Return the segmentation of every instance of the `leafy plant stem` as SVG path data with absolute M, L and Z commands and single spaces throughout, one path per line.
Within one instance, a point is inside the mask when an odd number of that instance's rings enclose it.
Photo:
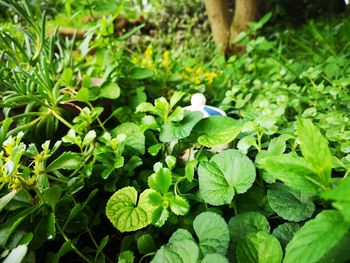
M 176 196 L 180 193 L 181 194 L 178 187 L 178 184 L 183 181 L 187 179 L 186 178 L 185 176 L 181 177 L 176 181 L 174 188 L 174 192 Z
M 59 114 L 53 110 L 51 111 L 54 116 L 60 121 L 64 124 L 71 129 L 74 129 L 74 127 L 68 122 Z
M 83 255 L 83 253 L 79 252 L 81 251 L 77 249 L 74 244 L 71 243 L 71 246 L 74 252 L 84 260 L 87 262 L 92 263 L 94 262 L 92 261 Z M 63 231 L 57 222 L 56 221 L 56 225 L 59 230 L 60 233 L 65 240 L 65 241 L 69 241 L 69 239 Z
M 347 169 L 347 170 L 344 176 L 343 175 L 343 180 L 347 178 L 350 173 L 350 169 Z

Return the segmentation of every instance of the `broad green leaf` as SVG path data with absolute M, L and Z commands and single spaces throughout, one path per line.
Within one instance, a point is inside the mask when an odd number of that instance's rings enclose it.
M 175 91 L 171 97 L 170 102 L 170 108 L 173 108 L 181 99 L 184 95 L 184 93 L 180 91 Z
M 349 248 L 350 246 L 350 233 L 348 232 L 338 243 L 333 249 L 319 260 L 318 259 L 318 263 L 331 263 L 329 262 L 336 263 L 348 263 L 350 258 Z
M 287 185 L 293 188 L 303 191 L 307 193 L 317 193 L 321 188 L 322 190 L 326 187 L 320 183 L 318 179 L 318 175 L 314 172 L 308 163 L 302 158 L 294 156 L 290 154 L 285 154 L 283 155 L 267 157 L 261 160 L 261 167 L 267 171 L 270 175 L 279 180 L 283 182 Z
M 203 212 L 194 219 L 193 223 L 193 227 L 199 240 L 199 246 L 201 251 L 203 255 L 214 253 L 223 254 L 221 255 L 226 255 L 227 250 L 229 245 L 230 237 L 228 227 L 224 219 L 219 215 L 213 212 Z
M 252 185 L 255 179 L 256 173 L 253 162 L 247 157 L 238 151 L 236 150 L 226 150 L 211 158 L 210 162 L 204 162 L 199 165 L 198 173 L 199 179 L 199 186 L 202 198 L 208 203 L 212 205 L 218 205 L 229 204 L 232 200 L 236 192 L 238 194 L 246 192 Z
M 2 197 L 0 199 L 0 213 L 4 207 L 14 198 L 17 192 L 16 190 L 12 190 L 12 191 L 8 193 Z
M 265 216 L 257 212 L 245 212 L 235 216 L 230 219 L 228 226 L 230 234 L 231 239 L 237 242 L 239 242 L 246 236 L 250 234 L 255 234 L 259 232 L 263 232 L 268 233 L 270 232 L 270 226 Z
M 154 251 L 155 251 L 156 246 L 153 237 L 149 234 L 142 234 L 137 240 L 137 246 L 138 250 L 141 254 L 145 254 L 150 253 Z
M 82 162 L 82 157 L 80 154 L 72 152 L 65 152 L 60 155 L 60 156 L 50 163 L 50 164 L 46 169 L 47 172 L 49 172 L 60 169 L 69 170 L 74 170 L 79 168 Z
M 0 226 L 0 247 L 4 247 L 8 239 L 11 235 L 13 233 L 14 233 L 17 228 L 25 218 L 34 212 L 40 207 L 38 206 L 33 206 L 19 212 L 13 216 L 7 219 L 6 222 L 1 225 Z
M 139 80 L 149 78 L 153 76 L 153 71 L 149 69 L 145 68 L 136 67 L 134 68 L 133 68 L 131 72 L 129 77 L 134 79 Z
M 160 141 L 165 142 L 169 142 L 188 137 L 196 124 L 202 119 L 203 114 L 200 112 L 190 112 L 186 111 L 182 120 L 178 122 L 168 122 L 163 125 L 160 132 Z
M 167 118 L 170 111 L 170 106 L 168 102 L 164 97 L 159 97 L 161 98 L 156 99 L 154 103 L 154 106 L 155 114 L 159 116 L 163 121 L 163 122 L 167 121 Z
M 191 241 L 195 241 L 193 237 L 189 231 L 188 230 L 179 228 L 173 233 L 169 240 L 169 243 L 171 243 L 184 240 L 187 239 Z
M 154 190 L 147 189 L 141 193 L 141 194 L 138 200 L 137 195 L 137 190 L 133 187 L 124 187 L 113 194 L 107 203 L 106 208 L 106 214 L 108 218 L 117 229 L 122 232 L 126 232 L 133 231 L 144 228 L 151 223 L 151 218 L 154 207 L 148 203 L 148 197 Z
M 154 257 L 151 262 L 154 263 L 174 262 L 179 263 L 197 263 L 199 256 L 199 249 L 197 244 L 192 240 L 188 236 L 188 231 L 180 229 L 174 232 L 172 236 L 169 240 L 168 244 L 164 245 L 159 249 Z M 181 235 L 181 238 L 177 237 Z
M 207 147 L 211 147 L 226 144 L 230 142 L 235 139 L 240 132 L 242 126 L 240 121 L 224 116 L 212 116 L 201 120 L 201 121 L 196 124 L 191 135 L 191 137 L 196 139 L 200 144 Z
M 133 252 L 129 250 L 126 250 L 119 254 L 118 259 L 118 263 L 134 263 L 134 257 L 135 259 Z
M 49 240 L 54 240 L 56 236 L 56 228 L 55 223 L 56 225 L 56 219 L 55 215 L 52 211 L 51 213 L 44 217 L 39 221 L 37 223 L 35 230 L 33 239 L 30 244 L 32 249 L 36 249 L 40 248 L 43 244 L 45 242 Z
M 330 210 L 324 210 L 313 219 L 308 221 L 301 229 L 297 231 L 293 239 L 286 247 L 286 254 L 284 259 L 284 263 L 292 263 L 296 262 L 303 263 L 311 263 L 316 262 L 320 259 L 339 243 L 339 242 L 347 232 L 350 225 L 344 221 L 343 217 L 338 211 Z
M 186 199 L 182 197 L 178 196 L 175 196 L 170 202 L 170 208 L 173 213 L 177 215 L 183 215 L 187 214 L 190 210 L 190 206 Z
M 278 226 L 278 227 L 273 230 L 272 235 L 276 237 L 279 241 L 281 244 L 284 249 L 287 245 L 292 239 L 297 231 L 300 227 L 298 223 L 294 223 L 288 222 Z
M 229 263 L 229 261 L 225 256 L 220 254 L 215 253 L 213 254 L 208 254 L 202 259 L 201 263 L 214 263 L 212 262 L 219 263 Z
M 273 236 L 265 232 L 256 232 L 258 233 L 248 235 L 240 242 L 237 245 L 236 255 L 238 263 L 279 263 L 282 261 L 283 253 L 281 246 L 278 240 Z
M 84 102 L 88 102 L 89 100 L 89 89 L 84 87 L 80 88 L 82 89 L 79 89 L 75 97 L 76 100 L 79 101 Z
M 172 175 L 168 168 L 160 168 L 158 171 L 149 176 L 148 181 L 148 183 L 149 187 L 163 194 L 163 195 L 167 193 L 172 183 Z
M 315 209 L 314 203 L 312 201 L 309 195 L 299 190 L 293 189 L 283 184 L 275 184 L 270 187 L 267 193 L 267 198 L 270 205 L 273 210 L 282 218 L 286 220 L 291 221 L 298 222 L 306 219 L 311 217 Z
M 297 130 L 300 141 L 300 147 L 304 158 L 310 165 L 315 172 L 319 175 L 319 179 L 323 185 L 328 186 L 330 182 L 331 177 L 332 163 L 332 159 L 330 151 L 328 145 L 327 139 L 323 137 L 318 128 L 308 119 L 299 119 L 298 121 Z
M 62 192 L 63 192 L 62 188 L 57 185 L 55 185 L 51 187 L 47 188 L 43 194 L 44 199 L 46 202 L 53 210 L 54 212 L 55 208 L 56 204 L 57 204 L 61 197 Z
M 114 82 L 109 82 L 107 83 L 106 83 L 102 86 L 99 97 L 111 99 L 115 99 L 119 97 L 120 95 L 120 88 L 118 84 Z
M 19 246 L 12 250 L 8 256 L 7 256 L 3 262 L 4 263 L 21 263 L 25 256 L 27 252 L 28 248 L 26 245 L 19 245 Z
M 145 152 L 145 137 L 142 131 L 138 125 L 130 122 L 125 122 L 118 126 L 114 129 L 111 132 L 111 136 L 115 137 L 121 134 L 125 134 L 126 135 L 125 146 L 125 151 L 132 155 L 140 154 L 144 154 Z

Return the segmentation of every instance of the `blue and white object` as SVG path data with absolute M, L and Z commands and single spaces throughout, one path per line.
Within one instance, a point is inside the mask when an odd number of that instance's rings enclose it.
M 220 109 L 216 107 L 206 105 L 206 99 L 204 95 L 200 93 L 195 93 L 191 98 L 191 105 L 184 108 L 185 110 L 194 111 L 199 111 L 203 113 L 203 117 L 205 118 L 211 116 L 226 116 L 226 113 Z

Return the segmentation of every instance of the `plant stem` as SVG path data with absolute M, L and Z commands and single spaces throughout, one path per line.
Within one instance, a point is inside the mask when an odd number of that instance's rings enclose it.
M 71 243 L 71 247 L 76 254 L 79 255 L 82 259 L 86 261 L 86 262 L 93 263 L 93 261 L 92 261 L 86 257 L 76 248 L 74 244 Z M 63 231 L 57 222 L 56 221 L 56 225 L 59 230 L 60 233 L 65 240 L 66 241 L 70 241 L 70 240 Z

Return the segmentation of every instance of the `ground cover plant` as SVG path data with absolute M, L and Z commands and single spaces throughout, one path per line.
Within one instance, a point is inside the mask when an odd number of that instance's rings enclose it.
M 69 1 L 58 2 L 69 14 L 55 14 L 56 7 L 47 2 L 46 13 L 32 3 L 8 0 L 0 2 L 10 16 L 0 24 L 0 148 L 0 259 L 5 262 L 267 262 L 347 262 L 350 258 L 350 199 L 350 98 L 349 91 L 350 19 L 346 15 L 325 21 L 310 21 L 302 27 L 279 31 L 264 27 L 271 17 L 269 13 L 238 36 L 237 42 L 247 47 L 244 54 L 227 58 L 214 50 L 208 34 L 191 42 L 195 21 L 185 19 L 178 23 L 186 26 L 179 36 L 161 33 L 139 40 L 141 26 L 116 36 L 114 18 L 92 0 L 78 6 Z M 198 92 L 206 93 L 208 104 L 221 107 L 229 115 L 203 118 L 202 113 L 186 111 L 191 95 Z M 85 37 L 81 39 L 76 34 L 63 37 L 56 25 L 66 17 L 71 25 L 79 25 L 86 14 L 97 18 L 86 27 Z M 198 149 L 192 159 L 182 160 L 181 152 L 194 147 Z M 227 143 L 229 148 L 215 154 L 209 149 Z M 201 4 L 195 0 L 190 10 Z M 138 40 L 138 47 L 131 45 Z

